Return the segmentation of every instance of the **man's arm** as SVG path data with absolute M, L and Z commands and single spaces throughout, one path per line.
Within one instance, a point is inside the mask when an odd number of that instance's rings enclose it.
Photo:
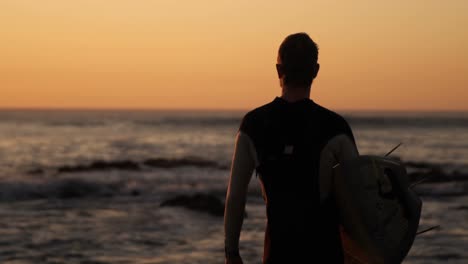
M 247 193 L 249 183 L 256 165 L 256 153 L 252 142 L 249 136 L 244 133 L 240 132 L 237 134 L 235 148 L 232 162 L 230 178 L 226 196 L 224 220 L 225 236 L 225 248 L 227 255 L 227 260 L 229 260 L 229 256 L 238 256 L 239 248 L 239 239 L 244 217 L 244 213 Z

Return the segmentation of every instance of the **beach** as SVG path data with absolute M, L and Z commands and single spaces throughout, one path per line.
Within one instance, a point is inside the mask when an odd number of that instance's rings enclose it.
M 216 213 L 193 210 L 178 206 L 160 206 L 166 201 L 182 195 L 204 194 L 224 202 L 235 136 L 245 111 L 136 111 L 114 110 L 99 111 L 85 110 L 0 110 L 0 237 L 0 259 L 1 263 L 201 263 L 224 263 L 223 217 Z M 468 243 L 468 189 L 468 114 L 451 112 L 434 113 L 420 112 L 344 112 L 340 112 L 352 126 L 360 154 L 383 155 L 400 143 L 404 144 L 391 155 L 406 164 L 409 175 L 414 180 L 430 175 L 429 179 L 415 188 L 423 201 L 420 229 L 441 224 L 439 229 L 418 236 L 405 262 L 409 264 L 432 263 L 468 263 L 467 247 Z M 241 241 L 241 253 L 246 263 L 261 263 L 266 215 L 258 181 L 254 175 L 251 181 Z

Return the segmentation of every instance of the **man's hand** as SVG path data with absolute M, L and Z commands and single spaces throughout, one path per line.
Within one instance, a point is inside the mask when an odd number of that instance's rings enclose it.
M 225 263 L 226 264 L 243 264 L 242 258 L 239 256 L 234 256 L 236 257 L 232 257 L 226 258 Z

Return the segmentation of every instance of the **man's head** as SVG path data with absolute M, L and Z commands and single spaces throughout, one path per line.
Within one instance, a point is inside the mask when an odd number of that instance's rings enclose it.
M 287 36 L 279 48 L 277 63 L 277 68 L 278 76 L 280 79 L 282 88 L 287 87 L 291 89 L 304 88 L 309 89 L 313 80 L 317 75 L 320 66 L 317 62 L 318 58 L 318 48 L 315 42 L 305 33 L 297 33 Z

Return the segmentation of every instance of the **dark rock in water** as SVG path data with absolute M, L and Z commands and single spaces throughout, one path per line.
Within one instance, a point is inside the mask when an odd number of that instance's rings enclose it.
M 137 196 L 141 195 L 141 191 L 136 189 L 132 190 L 130 194 L 133 196 Z
M 57 183 L 54 193 L 50 193 L 54 197 L 62 199 L 68 199 L 90 197 L 112 197 L 115 193 L 119 187 L 111 184 L 103 184 L 92 182 L 85 181 L 80 179 L 67 179 Z
M 153 240 L 149 240 L 150 239 L 146 240 L 139 240 L 133 241 L 139 244 L 144 244 L 142 245 L 150 246 L 152 248 L 156 247 L 160 247 L 165 246 L 165 243 Z
M 437 167 L 430 163 L 422 162 L 415 162 L 409 161 L 404 163 L 405 166 L 420 169 L 431 169 L 435 167 Z
M 128 160 L 124 160 L 120 161 L 112 161 L 108 162 L 104 161 L 96 161 L 88 165 L 67 166 L 63 166 L 58 168 L 58 172 L 65 172 L 69 173 L 76 172 L 99 171 L 115 169 L 124 170 L 140 170 L 140 166 L 135 162 Z
M 58 173 L 71 173 L 82 172 L 95 171 L 118 170 L 137 171 L 141 170 L 140 163 L 129 160 L 111 161 L 103 161 L 99 160 L 87 165 L 77 165 L 71 166 L 67 165 L 56 168 Z M 176 159 L 166 159 L 164 158 L 150 159 L 143 161 L 143 165 L 151 167 L 164 168 L 173 168 L 185 166 L 191 166 L 203 168 L 212 167 L 210 168 L 226 169 L 226 166 L 222 166 L 217 163 L 216 162 L 199 158 L 192 158 L 188 158 Z M 29 173 L 31 174 L 38 173 L 43 173 L 42 170 L 31 170 Z
M 162 202 L 160 206 L 164 207 L 165 206 L 179 206 L 184 207 L 189 209 L 208 213 L 215 216 L 224 216 L 224 203 L 220 199 L 213 195 L 212 195 L 198 193 L 192 196 L 184 195 L 175 196 L 177 197 Z
M 425 182 L 429 182 L 438 183 L 442 182 L 461 181 L 467 181 L 468 179 L 468 174 L 463 174 L 457 171 L 453 171 L 452 173 L 448 173 L 437 167 L 433 167 L 431 168 L 426 170 L 422 170 L 414 172 L 408 174 L 408 176 L 412 182 L 417 181 L 418 181 L 423 178 L 426 178 Z
M 421 196 L 444 197 L 462 196 L 467 194 L 468 188 L 468 182 L 451 181 L 453 182 L 443 182 L 425 183 L 418 185 L 413 188 L 417 195 Z M 455 210 L 456 208 L 451 207 Z
M 80 198 L 85 197 L 91 195 L 95 195 L 99 193 L 100 192 L 100 188 L 96 185 L 82 181 L 78 180 L 67 180 L 62 182 L 57 190 L 57 197 L 63 199 Z
M 94 260 L 84 260 L 79 263 L 81 264 L 107 264 L 109 263 L 105 262 Z
M 227 165 L 219 165 L 218 168 L 222 170 L 228 170 L 231 168 Z
M 93 181 L 76 178 L 68 178 L 62 179 L 51 180 L 47 182 L 40 183 L 24 182 L 0 182 L 0 202 L 7 201 L 16 201 L 40 199 L 69 199 L 93 197 L 96 198 L 111 197 L 117 194 L 121 194 L 124 189 L 126 192 L 125 184 L 121 182 L 105 182 Z
M 460 259 L 462 256 L 458 254 L 454 253 L 442 253 L 440 254 L 434 255 L 433 257 L 439 260 L 444 260 L 446 261 L 450 259 Z
M 157 158 L 155 159 L 149 159 L 143 162 L 144 165 L 152 167 L 165 168 L 172 168 L 184 166 L 206 167 L 219 167 L 217 163 L 213 161 L 196 158 L 192 158 L 172 159 Z
M 87 256 L 81 253 L 68 252 L 70 253 L 65 253 L 64 255 L 65 259 L 69 259 L 73 258 L 77 259 L 86 257 Z
M 400 162 L 403 160 L 398 156 L 391 155 L 386 157 L 388 158 L 395 161 Z
M 39 174 L 43 174 L 44 172 L 44 170 L 39 168 L 35 168 L 37 169 L 28 170 L 27 173 L 30 174 L 34 175 Z
M 448 175 L 439 168 L 432 168 L 428 170 L 427 170 L 412 172 L 414 173 L 409 173 L 408 176 L 410 179 L 410 181 L 417 181 L 425 177 L 427 182 L 441 182 L 450 181 L 450 175 Z
M 416 182 L 421 180 L 424 178 L 424 182 L 440 183 L 445 182 L 464 181 L 468 181 L 468 173 L 457 170 L 450 171 L 450 169 L 445 168 L 443 165 L 424 162 L 414 162 L 411 161 L 407 162 L 403 162 L 408 171 L 408 176 L 411 182 Z
M 466 173 L 458 172 L 460 171 L 456 170 L 452 172 L 451 177 L 456 180 L 459 181 L 468 181 L 468 174 Z

